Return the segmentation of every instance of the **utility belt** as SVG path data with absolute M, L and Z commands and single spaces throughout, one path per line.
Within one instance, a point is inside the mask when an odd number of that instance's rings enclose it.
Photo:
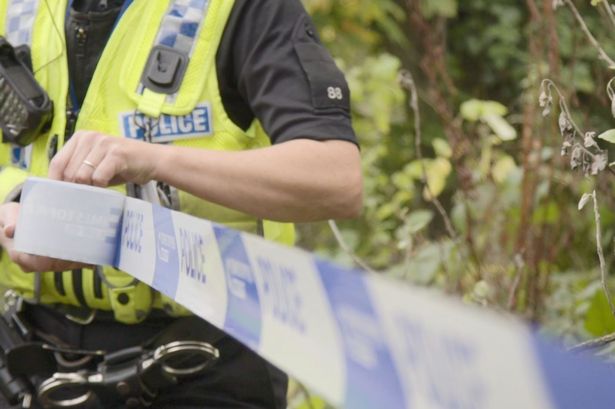
M 62 337 L 72 332 L 87 333 L 90 327 L 59 318 L 59 313 L 46 307 L 29 305 L 12 290 L 5 294 L 4 312 L 0 318 L 0 391 L 11 405 L 22 408 L 83 408 L 95 404 L 99 407 L 108 407 L 123 402 L 128 408 L 147 407 L 152 403 L 160 391 L 182 381 L 202 374 L 215 362 L 219 355 L 218 349 L 213 346 L 224 336 L 223 332 L 211 328 L 196 317 L 152 319 L 136 327 L 120 324 L 112 320 L 92 323 L 92 328 L 100 327 L 99 331 L 92 334 L 93 340 L 81 342 L 87 349 L 68 344 Z M 130 335 L 133 328 L 145 328 L 135 337 Z

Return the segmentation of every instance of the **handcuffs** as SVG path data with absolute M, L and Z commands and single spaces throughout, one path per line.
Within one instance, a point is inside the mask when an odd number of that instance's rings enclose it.
M 40 384 L 37 394 L 39 403 L 45 408 L 74 408 L 81 407 L 96 396 L 100 398 L 114 391 L 125 400 L 128 407 L 147 406 L 152 403 L 161 387 L 173 385 L 180 379 L 194 376 L 203 373 L 219 356 L 219 351 L 208 343 L 197 341 L 175 341 L 158 347 L 152 351 L 145 351 L 139 347 L 123 350 L 107 355 L 96 371 L 58 372 Z
M 25 409 L 32 408 L 34 396 L 44 409 L 69 408 L 83 408 L 86 403 L 95 399 L 102 403 L 124 401 L 128 408 L 147 407 L 153 402 L 161 388 L 171 386 L 184 379 L 196 376 L 207 370 L 219 357 L 219 350 L 207 342 L 192 340 L 172 341 L 150 349 L 139 346 L 128 348 L 113 352 L 69 350 L 46 343 L 31 342 L 32 330 L 19 314 L 23 305 L 23 300 L 13 289 L 5 292 L 4 313 L 0 317 L 0 391 L 10 403 Z M 95 370 L 82 369 L 69 372 L 57 372 L 51 355 L 68 352 L 77 355 L 92 355 L 102 357 Z M 22 362 L 33 359 L 40 367 Z

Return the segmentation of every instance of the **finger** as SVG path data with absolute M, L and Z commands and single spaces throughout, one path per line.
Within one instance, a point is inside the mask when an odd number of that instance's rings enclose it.
M 110 150 L 101 161 L 92 176 L 92 181 L 94 186 L 105 187 L 109 186 L 112 180 L 117 180 L 120 175 L 127 169 L 127 164 L 123 161 L 121 157 L 115 154 Z
M 65 170 L 74 151 L 76 147 L 76 142 L 78 135 L 78 133 L 73 136 L 53 158 L 50 163 L 48 171 L 48 178 L 56 180 L 63 180 Z
M 23 253 L 12 250 L 8 252 L 11 260 L 17 264 L 25 272 L 36 272 L 59 271 L 65 271 L 74 269 L 90 267 L 88 264 L 40 256 Z
M 84 162 L 96 143 L 98 135 L 96 132 L 85 131 L 81 131 L 72 138 L 75 138 L 75 148 L 74 148 L 64 171 L 63 180 L 71 182 L 77 182 L 77 175 L 81 167 L 85 167 Z
M 107 138 L 99 138 L 80 165 L 75 176 L 75 182 L 82 184 L 93 185 L 93 176 L 98 166 L 104 159 L 109 148 L 110 144 Z
M 13 238 L 19 214 L 20 205 L 16 203 L 7 203 L 1 207 L 0 218 L 0 226 L 3 230 L 4 235 L 9 238 Z
M 13 239 L 15 234 L 16 226 L 15 224 L 9 224 L 4 226 L 4 235 L 8 238 Z

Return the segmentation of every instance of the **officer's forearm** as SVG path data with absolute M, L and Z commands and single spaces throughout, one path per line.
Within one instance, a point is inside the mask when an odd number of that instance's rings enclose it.
M 263 218 L 280 221 L 311 221 L 332 218 L 352 218 L 360 214 L 362 203 L 362 181 L 359 150 L 355 145 L 349 142 L 335 140 L 322 142 L 304 139 L 299 139 L 265 148 L 235 152 L 202 150 L 165 146 L 158 146 L 154 178 L 191 193 L 201 198 Z

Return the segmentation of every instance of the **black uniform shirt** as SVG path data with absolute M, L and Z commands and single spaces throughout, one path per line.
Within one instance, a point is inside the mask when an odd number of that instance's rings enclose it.
M 256 117 L 274 143 L 300 138 L 320 140 L 333 139 L 347 140 L 356 143 L 356 138 L 350 123 L 349 90 L 343 75 L 319 40 L 311 20 L 299 0 L 236 0 L 216 56 L 217 73 L 223 104 L 231 120 L 245 131 Z M 66 23 L 67 45 L 70 70 L 74 93 L 78 101 L 82 102 L 105 44 L 111 31 L 123 0 L 75 0 Z

